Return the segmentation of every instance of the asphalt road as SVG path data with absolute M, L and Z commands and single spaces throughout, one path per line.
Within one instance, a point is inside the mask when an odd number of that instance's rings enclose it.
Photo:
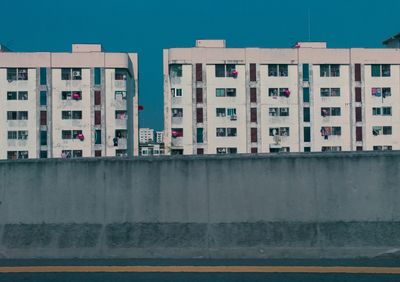
M 87 281 L 92 282 L 108 281 L 119 282 L 144 281 L 148 282 L 157 281 L 172 281 L 176 282 L 185 281 L 218 281 L 222 282 L 243 281 L 296 281 L 308 282 L 313 281 L 346 282 L 361 281 L 365 282 L 378 281 L 400 281 L 400 265 L 400 260 L 394 259 L 385 260 L 0 260 L 0 282 L 6 281 L 19 282 L 33 281 L 48 282 L 52 281 L 63 282 Z M 363 269 L 369 274 L 351 273 L 307 273 L 307 271 L 325 271 L 326 269 L 340 272 L 345 271 L 356 272 Z M 173 272 L 141 272 L 141 267 L 155 271 L 166 269 Z M 392 270 L 398 274 L 379 274 L 373 272 L 386 271 Z M 266 269 L 267 273 L 251 273 L 253 269 L 262 271 Z M 304 273 L 286 273 L 297 268 Z M 182 269 L 187 271 L 188 267 L 196 272 L 181 273 Z M 213 270 L 221 271 L 223 272 L 207 272 L 208 267 Z M 234 272 L 243 269 L 251 272 Z M 18 272 L 9 274 L 10 269 Z M 270 273 L 275 270 L 283 272 Z M 121 269 L 128 272 L 117 272 Z M 44 273 L 39 271 L 49 271 Z M 65 270 L 69 272 L 61 272 Z M 26 272 L 33 271 L 33 273 Z

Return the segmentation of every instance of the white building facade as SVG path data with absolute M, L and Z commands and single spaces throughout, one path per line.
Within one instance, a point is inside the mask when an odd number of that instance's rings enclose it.
M 105 53 L 99 44 L 73 44 L 71 53 L 52 53 L 48 52 L 28 53 L 12 52 L 5 49 L 0 54 L 0 129 L 0 159 L 93 157 L 97 156 L 119 156 L 138 155 L 138 120 L 137 53 Z
M 299 42 L 294 48 L 286 49 L 244 48 L 225 48 L 225 40 L 197 40 L 195 48 L 176 48 L 164 50 L 164 117 L 165 133 L 164 138 L 167 154 L 219 154 L 242 153 L 346 151 L 365 150 L 400 150 L 400 50 L 392 48 L 370 49 L 357 48 L 345 49 L 328 49 L 325 42 Z
M 142 144 L 150 143 L 154 142 L 155 137 L 155 133 L 154 129 L 148 128 L 140 128 L 139 131 L 139 143 Z

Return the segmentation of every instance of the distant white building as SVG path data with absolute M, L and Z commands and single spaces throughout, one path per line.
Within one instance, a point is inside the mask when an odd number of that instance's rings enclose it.
M 140 128 L 139 131 L 139 143 L 142 144 L 153 143 L 154 141 L 154 129 L 148 128 Z
M 161 144 L 150 143 L 146 144 L 141 144 L 140 147 L 140 155 L 143 156 L 158 156 L 165 155 L 165 153 L 164 144 Z
M 104 52 L 100 44 L 72 44 L 72 52 L 53 53 L 49 52 L 13 52 L 0 45 L 0 159 L 53 158 L 116 156 L 138 155 L 138 115 L 137 111 L 138 93 L 137 83 L 138 75 L 137 53 L 112 53 Z
M 156 131 L 156 143 L 160 144 L 163 143 L 164 143 L 164 131 Z
M 225 40 L 198 40 L 194 48 L 173 48 L 164 50 L 164 143 L 170 154 L 211 154 L 330 151 L 381 150 L 400 150 L 400 51 L 399 34 L 383 42 L 391 48 L 368 49 L 364 48 L 336 49 L 328 49 L 325 42 L 300 42 L 292 48 L 280 49 L 256 48 L 225 48 Z

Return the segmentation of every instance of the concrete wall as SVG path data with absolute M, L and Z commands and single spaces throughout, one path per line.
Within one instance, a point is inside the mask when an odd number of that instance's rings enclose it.
M 339 258 L 372 257 L 396 254 L 400 247 L 400 188 L 400 152 L 377 153 L 305 154 L 244 156 L 153 158 L 119 159 L 107 158 L 101 159 L 0 161 L 0 256 L 10 258 L 31 258 L 35 257 L 58 258 L 106 258 L 110 257 L 129 258 Z

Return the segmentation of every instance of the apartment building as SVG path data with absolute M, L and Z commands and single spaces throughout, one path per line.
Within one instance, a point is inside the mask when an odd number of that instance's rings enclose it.
M 51 158 L 59 158 L 138 155 L 138 116 L 137 112 L 138 98 L 137 76 L 138 78 L 137 53 L 105 53 L 100 44 L 73 44 L 71 53 L 33 52 L 29 53 L 13 52 L 4 47 L 0 53 L 0 134 L 0 159 Z
M 156 131 L 155 133 L 156 139 L 156 143 L 160 144 L 163 143 L 164 143 L 164 131 Z
M 139 143 L 141 144 L 145 144 L 154 142 L 155 137 L 155 133 L 154 129 L 148 128 L 140 128 L 139 131 Z
M 368 49 L 364 48 L 334 49 L 327 48 L 326 42 L 299 42 L 294 47 L 281 49 L 257 48 L 226 48 L 224 40 L 196 40 L 196 47 L 165 49 L 163 53 L 165 143 L 171 154 L 219 154 L 242 153 L 348 151 L 363 150 L 400 150 L 400 50 L 393 47 L 399 46 L 399 34 L 383 42 L 388 48 Z

